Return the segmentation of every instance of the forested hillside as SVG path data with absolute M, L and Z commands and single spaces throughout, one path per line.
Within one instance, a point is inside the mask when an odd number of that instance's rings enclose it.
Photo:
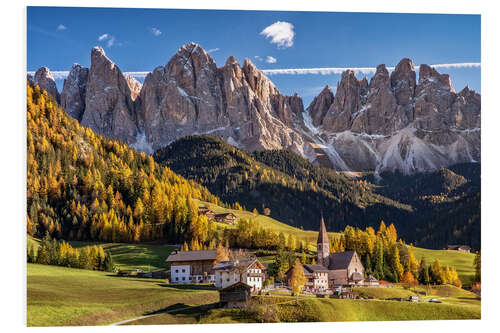
M 93 240 L 117 242 L 135 242 L 161 239 L 173 242 L 179 242 L 195 238 L 204 245 L 213 239 L 214 223 L 208 222 L 205 216 L 197 216 L 198 209 L 193 197 L 218 204 L 218 199 L 205 188 L 178 175 L 168 168 L 158 165 L 152 157 L 135 151 L 119 141 L 108 139 L 81 125 L 56 104 L 56 100 L 37 86 L 27 85 L 27 226 L 28 234 L 42 237 L 48 234 L 52 237 L 70 240 Z
M 306 229 L 317 230 L 322 212 L 329 230 L 334 231 L 341 230 L 347 225 L 362 227 L 371 226 L 378 226 L 381 220 L 397 223 L 404 220 L 410 213 L 411 208 L 377 194 L 373 193 L 371 184 L 363 180 L 353 180 L 332 170 L 317 167 L 289 151 L 270 151 L 252 154 L 232 146 L 217 137 L 203 135 L 185 137 L 158 151 L 153 155 L 155 160 L 166 165 L 177 172 L 208 187 L 211 192 L 216 194 L 223 200 L 229 202 L 237 201 L 248 210 L 258 209 L 262 213 L 268 207 L 271 216 L 288 224 Z
M 405 241 L 440 249 L 449 243 L 462 243 L 480 248 L 480 179 L 480 164 L 463 164 L 429 173 L 422 173 L 410 176 L 386 173 L 382 175 L 382 180 L 374 178 L 373 174 L 367 174 L 360 178 L 351 178 L 330 169 L 316 166 L 291 151 L 283 150 L 272 150 L 250 153 L 232 146 L 217 137 L 204 135 L 185 137 L 158 151 L 153 155 L 155 160 L 171 168 L 176 172 L 205 186 L 224 201 L 237 202 L 249 210 L 256 209 L 263 213 L 266 207 L 271 216 L 293 226 L 316 230 L 322 212 L 329 231 L 338 231 L 348 225 L 364 228 L 368 226 L 377 227 L 381 220 L 395 224 Z M 462 208 L 462 213 L 459 219 L 451 217 Z

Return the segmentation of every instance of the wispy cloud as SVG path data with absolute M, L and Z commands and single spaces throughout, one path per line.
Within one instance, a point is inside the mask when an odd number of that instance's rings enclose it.
M 153 27 L 151 30 L 152 34 L 155 36 L 159 36 L 163 33 L 157 28 Z
M 111 36 L 107 42 L 107 46 L 108 48 L 113 46 L 115 42 L 115 37 L 113 36 Z
M 218 51 L 221 49 L 217 48 L 212 48 L 214 49 L 210 49 L 206 52 L 210 53 L 213 53 Z
M 103 34 L 98 37 L 98 41 L 102 41 L 107 39 L 109 38 L 109 34 L 105 33 L 106 34 Z
M 333 67 L 329 68 L 303 68 L 281 69 L 267 69 L 262 71 L 268 75 L 284 74 L 282 75 L 297 75 L 316 74 L 323 75 L 340 74 L 346 70 L 350 69 L 359 73 L 366 74 L 371 74 L 375 73 L 376 69 L 375 67 Z M 451 64 L 435 64 L 430 66 L 437 69 L 462 68 L 468 68 L 481 67 L 481 63 L 455 63 Z M 393 71 L 395 67 L 387 67 L 388 71 Z M 419 66 L 414 66 L 418 70 Z
M 294 27 L 290 22 L 285 22 L 277 21 L 260 32 L 260 35 L 263 35 L 267 38 L 271 38 L 271 43 L 276 45 L 280 48 L 287 48 L 293 46 L 295 33 L 294 31 Z
M 254 59 L 261 61 L 263 61 L 262 57 L 261 57 L 257 55 L 253 57 L 256 58 Z
M 320 74 L 324 75 L 331 74 L 340 74 L 345 70 L 349 69 L 361 72 L 367 74 L 374 73 L 376 68 L 366 67 L 352 67 L 350 68 L 332 68 L 288 69 L 272 69 L 262 70 L 267 74 L 289 74 L 293 75 L 308 74 Z M 481 67 L 481 63 L 454 63 L 450 64 L 440 64 L 430 65 L 431 67 L 440 68 L 477 68 Z M 137 79 L 143 79 L 151 72 L 147 71 L 136 71 L 132 72 L 123 72 Z M 51 71 L 54 79 L 59 80 L 65 79 L 68 75 L 70 71 Z M 324 87 L 322 86 L 310 88 L 314 91 L 320 90 Z M 390 70 L 394 70 L 394 67 L 386 67 Z M 28 71 L 28 73 L 33 75 L 36 73 Z M 416 65 L 416 69 L 420 68 Z M 255 58 L 260 56 L 254 56 Z
M 57 28 L 58 32 L 59 31 L 67 30 L 67 27 L 65 25 L 61 24 L 59 24 Z
M 267 56 L 265 61 L 267 62 L 265 63 L 276 63 L 277 61 L 277 59 L 271 56 Z
M 116 40 L 114 36 L 107 33 L 100 35 L 97 40 L 101 42 L 106 41 L 106 46 L 109 48 L 116 44 L 115 43 Z

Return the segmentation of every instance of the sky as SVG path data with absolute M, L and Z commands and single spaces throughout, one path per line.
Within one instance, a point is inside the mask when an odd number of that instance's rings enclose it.
M 244 58 L 250 58 L 261 70 L 295 69 L 300 71 L 279 71 L 268 75 L 282 93 L 289 94 L 298 93 L 303 99 L 306 107 L 327 83 L 335 89 L 340 77 L 338 68 L 373 68 L 382 63 L 389 67 L 396 66 L 401 58 L 410 57 L 415 64 L 456 64 L 452 66 L 437 67 L 438 71 L 450 74 L 453 86 L 458 91 L 467 85 L 476 91 L 481 92 L 481 19 L 479 15 L 359 13 L 323 12 L 189 10 L 115 8 L 49 7 L 27 7 L 27 71 L 36 71 L 39 67 L 46 66 L 52 71 L 69 71 L 74 62 L 90 67 L 90 49 L 98 44 L 103 47 L 108 57 L 118 65 L 123 72 L 148 72 L 159 66 L 164 66 L 182 45 L 194 41 L 208 51 L 219 67 L 223 66 L 228 56 L 235 56 L 242 65 Z M 369 70 L 359 70 L 356 76 L 370 78 L 373 73 Z M 307 70 L 312 68 L 331 68 L 327 71 Z M 57 85 L 61 90 L 63 79 L 56 79 Z

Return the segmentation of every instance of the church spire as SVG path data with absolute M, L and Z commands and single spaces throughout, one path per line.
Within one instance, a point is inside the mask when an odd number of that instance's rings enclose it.
M 318 236 L 317 243 L 320 244 L 324 243 L 328 244 L 329 242 L 327 233 L 323 216 L 323 214 L 321 214 L 321 218 L 319 234 Z
M 321 214 L 321 220 L 319 233 L 317 243 L 317 263 L 325 267 L 329 267 L 329 242 L 325 224 L 323 216 L 323 214 Z

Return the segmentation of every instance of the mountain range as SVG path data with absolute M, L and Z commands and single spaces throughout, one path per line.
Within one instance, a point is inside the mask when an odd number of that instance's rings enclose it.
M 282 149 L 292 150 L 313 163 L 344 171 L 374 171 L 376 177 L 387 171 L 411 174 L 436 170 L 456 164 L 480 161 L 480 125 L 481 95 L 466 87 L 457 93 L 452 86 L 450 77 L 427 65 L 419 65 L 418 79 L 413 61 L 407 58 L 401 60 L 391 74 L 383 64 L 377 67 L 375 74 L 370 80 L 357 78 L 355 71 L 349 70 L 343 72 L 335 92 L 327 85 L 306 109 L 299 95 L 282 95 L 271 80 L 247 58 L 241 67 L 234 57 L 229 57 L 223 67 L 218 67 L 208 53 L 198 44 L 190 43 L 181 47 L 165 66 L 159 66 L 149 73 L 142 84 L 132 77 L 122 73 L 119 67 L 108 58 L 101 46 L 91 49 L 90 69 L 74 63 L 60 94 L 49 69 L 45 67 L 40 68 L 31 79 L 56 98 L 67 112 L 81 123 L 108 137 L 121 140 L 138 150 L 150 153 L 188 135 L 209 134 L 220 137 L 233 146 L 251 151 Z

